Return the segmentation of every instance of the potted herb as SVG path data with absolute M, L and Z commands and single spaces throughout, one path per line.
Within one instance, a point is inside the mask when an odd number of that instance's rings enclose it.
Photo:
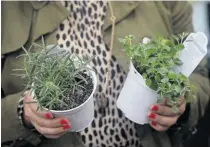
M 206 39 L 202 33 L 198 34 L 190 34 L 184 42 L 185 37 L 186 39 L 186 34 L 181 34 L 183 35 L 175 36 L 171 39 L 164 39 L 163 37 L 159 37 L 156 39 L 145 44 L 141 43 L 137 45 L 132 44 L 133 35 L 126 36 L 124 39 L 120 39 L 120 41 L 123 45 L 123 49 L 131 59 L 129 71 L 128 75 L 117 101 L 117 107 L 123 111 L 126 117 L 135 122 L 140 124 L 144 124 L 149 122 L 147 116 L 149 112 L 149 107 L 157 102 L 162 102 L 166 97 L 167 103 L 172 107 L 173 111 L 177 111 L 177 107 L 180 102 L 179 97 L 183 95 L 188 103 L 191 97 L 189 93 L 192 87 L 190 84 L 188 77 L 199 63 L 206 53 L 207 49 L 204 44 L 201 48 L 200 42 Z M 202 52 L 200 60 L 195 60 L 197 55 L 191 55 L 190 52 Z M 187 71 L 185 68 L 182 67 L 187 67 Z M 194 51 L 190 50 L 194 49 Z
M 78 56 L 74 55 L 70 55 L 69 51 L 59 48 L 59 46 L 48 46 L 47 48 L 43 42 L 43 46 L 34 45 L 42 50 L 39 52 L 34 52 L 25 50 L 24 59 L 24 72 L 23 77 L 27 82 L 26 88 L 30 90 L 35 100 L 38 105 L 38 109 L 42 109 L 49 111 L 56 117 L 61 117 L 65 116 L 71 123 L 71 132 L 77 132 L 82 130 L 88 126 L 92 121 L 94 117 L 94 108 L 93 95 L 96 89 L 97 83 L 97 79 L 95 73 L 90 69 L 88 65 L 91 60 L 81 60 Z

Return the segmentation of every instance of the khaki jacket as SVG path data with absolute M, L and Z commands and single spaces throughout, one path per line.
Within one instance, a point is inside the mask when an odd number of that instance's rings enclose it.
M 23 61 L 19 58 L 15 57 L 22 53 L 21 47 L 23 46 L 28 47 L 33 42 L 40 42 L 40 37 L 44 35 L 47 42 L 47 44 L 56 44 L 55 30 L 59 25 L 69 14 L 65 7 L 58 2 L 33 2 L 21 1 L 8 2 L 4 1 L 2 4 L 2 45 L 1 49 L 2 67 L 2 90 L 5 96 L 2 100 L 2 134 L 2 141 L 12 139 L 21 136 L 27 136 L 26 138 L 34 144 L 41 143 L 34 133 L 30 139 L 31 132 L 21 126 L 17 117 L 16 111 L 20 94 L 24 87 L 22 79 L 11 75 L 13 69 L 21 67 L 23 65 Z M 163 35 L 165 37 L 169 37 L 173 34 L 176 34 L 184 32 L 193 32 L 192 21 L 192 9 L 189 3 L 185 2 L 136 2 L 130 1 L 128 2 L 112 2 L 115 17 L 116 17 L 113 53 L 116 57 L 118 61 L 127 72 L 128 69 L 129 59 L 121 49 L 118 39 L 123 37 L 129 34 L 133 34 L 136 38 L 136 42 L 141 42 L 144 37 L 152 38 L 159 34 Z M 190 78 L 191 80 L 197 88 L 197 102 L 190 104 L 189 114 L 186 121 L 182 122 L 186 127 L 182 128 L 191 128 L 196 125 L 199 118 L 203 115 L 210 96 L 209 90 L 210 88 L 209 80 L 203 76 L 207 74 L 200 74 L 201 70 L 199 70 L 192 74 Z M 169 131 L 174 131 L 173 127 L 167 132 L 157 132 L 152 130 L 148 125 L 142 126 L 137 125 L 137 129 L 140 128 L 138 132 L 141 140 L 144 147 L 176 147 L 181 146 L 181 139 L 182 131 L 175 133 L 173 137 L 168 135 Z M 57 147 L 69 145 L 77 146 L 81 146 L 79 142 L 75 142 L 74 135 L 68 134 L 55 141 L 44 141 L 41 146 L 57 146 Z M 109 45 L 111 36 L 111 28 L 110 11 L 108 11 L 104 27 L 104 39 L 108 46 Z M 203 66 L 200 66 L 203 71 Z

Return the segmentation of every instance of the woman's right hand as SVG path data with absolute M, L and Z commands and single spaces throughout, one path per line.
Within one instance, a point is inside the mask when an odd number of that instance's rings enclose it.
M 33 102 L 34 100 L 28 91 L 24 98 L 24 118 L 26 123 L 31 124 L 35 127 L 38 132 L 45 136 L 45 137 L 54 139 L 59 137 L 64 134 L 69 130 L 71 126 L 67 119 L 63 118 L 53 118 L 53 115 L 49 112 L 40 111 L 39 109 L 37 112 L 37 106 L 39 106 L 35 103 L 27 103 L 29 102 Z

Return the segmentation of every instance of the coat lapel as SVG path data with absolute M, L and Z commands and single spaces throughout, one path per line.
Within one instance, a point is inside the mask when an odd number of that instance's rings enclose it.
M 40 37 L 41 36 L 50 33 L 54 32 L 55 30 L 60 24 L 63 21 L 68 17 L 69 13 L 67 9 L 59 2 L 55 2 L 53 3 L 51 2 L 43 8 L 41 9 L 37 12 L 37 16 L 36 21 L 34 25 L 34 34 L 33 39 L 34 41 Z
M 116 23 L 117 23 L 124 18 L 130 14 L 139 4 L 139 2 L 128 2 L 130 1 L 120 3 L 116 1 L 113 1 L 111 2 L 114 15 L 116 18 L 115 24 Z M 107 7 L 108 9 L 107 14 L 105 19 L 104 30 L 109 29 L 107 28 L 111 27 L 112 21 L 110 20 L 111 14 L 109 7 L 108 5 Z

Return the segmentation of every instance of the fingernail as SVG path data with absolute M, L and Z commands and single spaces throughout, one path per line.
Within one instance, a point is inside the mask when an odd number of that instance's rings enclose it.
M 70 125 L 64 125 L 63 128 L 65 130 L 70 129 Z
M 158 111 L 159 107 L 157 105 L 153 105 L 155 106 L 152 106 L 151 110 L 154 111 Z
M 52 114 L 49 112 L 45 114 L 45 118 L 50 119 L 52 118 Z
M 69 125 L 68 120 L 64 119 L 61 119 L 60 122 L 60 124 L 64 125 L 68 125 L 68 123 Z
M 152 121 L 152 123 L 151 121 L 152 126 L 156 126 L 157 124 L 157 123 Z
M 148 117 L 152 119 L 155 119 L 156 118 L 156 114 L 152 113 L 150 113 Z

